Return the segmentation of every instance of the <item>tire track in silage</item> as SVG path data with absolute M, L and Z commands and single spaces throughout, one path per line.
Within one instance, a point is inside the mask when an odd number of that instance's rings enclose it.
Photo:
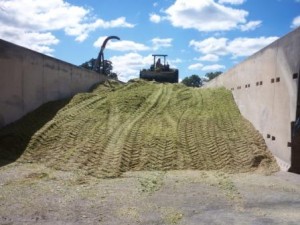
M 181 150 L 181 155 L 184 161 L 183 164 L 183 169 L 203 169 L 204 167 L 203 163 L 204 159 L 201 150 L 201 144 L 198 139 L 199 138 L 198 131 L 199 133 L 198 127 L 198 123 L 199 119 L 197 118 L 201 116 L 202 97 L 192 90 L 193 97 L 190 102 L 191 106 L 186 109 L 182 114 L 180 118 L 177 131 L 180 142 L 183 147 Z
M 140 118 L 135 125 L 132 130 L 127 137 L 125 145 L 125 149 L 131 149 L 131 156 L 130 161 L 126 162 L 126 167 L 134 170 L 151 169 L 163 169 L 164 165 L 164 156 L 166 147 L 166 143 L 161 142 L 161 140 L 165 140 L 166 136 L 165 134 L 166 126 L 162 126 L 165 122 L 164 114 L 166 113 L 166 107 L 168 106 L 172 92 L 172 88 L 166 84 L 162 84 L 162 92 L 160 98 L 152 105 L 150 110 L 146 110 Z
M 82 160 L 77 160 L 83 156 L 84 156 L 83 152 L 87 153 L 84 148 L 77 147 L 82 145 L 82 137 L 86 137 L 95 121 L 99 120 L 99 118 L 93 118 L 93 116 L 87 117 L 82 117 L 95 110 L 95 106 L 100 104 L 105 99 L 101 96 L 92 96 L 92 97 L 84 100 L 75 98 L 76 104 L 70 104 L 58 113 L 54 119 L 49 122 L 33 136 L 21 160 L 37 161 L 45 163 L 48 166 L 60 169 L 66 168 L 71 169 L 81 167 Z M 75 96 L 78 98 L 81 96 Z
M 228 138 L 232 132 L 232 124 L 228 122 L 228 118 L 230 118 L 230 113 L 227 108 L 221 113 L 217 112 L 215 116 L 216 120 L 216 123 L 214 127 L 213 125 L 215 137 L 215 142 L 218 149 L 218 153 L 219 159 L 218 158 L 219 166 L 219 167 L 226 170 L 230 170 L 232 168 L 234 160 L 233 159 L 232 150 L 230 149 L 229 142 L 230 142 Z M 225 119 L 224 114 L 228 114 L 227 115 Z
M 244 121 L 243 129 L 242 130 L 239 126 L 238 130 L 239 130 L 238 134 L 240 138 L 240 142 L 236 143 L 237 147 L 236 149 L 240 160 L 243 162 L 243 167 L 239 168 L 242 170 L 252 170 L 257 168 L 262 161 L 266 159 L 270 162 L 271 156 L 270 157 L 270 152 L 267 152 L 267 147 L 264 140 L 260 134 L 256 132 L 254 128 L 250 122 L 245 120 L 246 119 L 242 118 Z
M 172 85 L 168 84 L 169 85 L 165 85 L 165 91 L 163 97 L 160 102 L 159 106 L 155 112 L 149 116 L 148 120 L 148 124 L 154 122 L 155 126 L 154 132 L 151 135 L 151 149 L 149 153 L 149 162 L 148 169 L 165 170 L 170 169 L 173 165 L 173 170 L 175 165 L 174 161 L 175 161 L 177 157 L 176 150 L 176 137 L 174 137 L 174 132 L 173 132 L 176 128 L 176 124 L 173 123 L 174 118 L 172 113 L 169 112 L 171 99 L 174 93 Z
M 90 108 L 90 106 L 95 104 L 103 99 L 102 97 L 96 96 L 92 96 L 86 100 L 82 100 L 78 103 L 76 104 L 72 104 L 73 106 L 71 107 L 67 105 L 66 107 L 59 111 L 54 119 L 50 121 L 42 128 L 38 131 L 30 141 L 28 150 L 31 149 L 30 145 L 34 145 L 36 148 L 41 142 L 40 140 L 41 138 L 44 142 L 47 137 L 53 133 L 60 129 L 63 124 L 64 126 L 67 122 L 72 121 L 76 118 L 77 115 L 89 108 Z M 42 144 L 43 142 L 43 148 L 45 145 L 43 141 Z
M 132 149 L 126 148 L 124 150 L 126 139 L 132 130 L 135 124 L 138 124 L 139 122 L 149 111 L 154 110 L 159 101 L 163 94 L 163 85 L 159 85 L 158 91 L 155 91 L 149 98 L 149 103 L 143 111 L 136 113 L 130 118 L 118 127 L 112 135 L 110 139 L 108 144 L 104 150 L 103 157 L 101 160 L 99 171 L 100 174 L 105 177 L 115 177 L 120 175 L 125 169 L 123 160 L 128 161 L 129 158 L 132 158 L 128 155 L 132 155 Z M 139 155 L 133 153 L 133 155 Z M 123 161 L 123 166 L 121 165 Z
M 172 120 L 171 122 L 176 123 L 172 132 L 173 138 L 176 142 L 176 146 L 174 159 L 173 165 L 175 170 L 176 169 L 183 169 L 188 167 L 186 165 L 187 157 L 185 141 L 181 140 L 180 134 L 182 131 L 182 118 L 184 118 L 185 114 L 190 107 L 192 107 L 193 103 L 191 91 L 186 87 L 184 88 L 178 89 L 177 88 L 176 93 L 173 97 L 171 104 L 172 107 L 169 110 L 170 114 L 174 116 L 171 116 Z
M 144 164 L 148 163 L 141 160 L 141 155 L 149 155 L 144 149 L 145 135 L 147 128 L 147 124 L 151 119 L 162 99 L 165 94 L 165 85 L 160 87 L 160 95 L 156 98 L 151 100 L 152 102 L 146 110 L 144 109 L 141 110 L 139 120 L 136 121 L 131 131 L 126 138 L 126 142 L 124 148 L 123 155 L 127 160 L 123 163 L 123 167 L 125 171 L 130 169 L 135 170 L 140 170 L 144 168 Z

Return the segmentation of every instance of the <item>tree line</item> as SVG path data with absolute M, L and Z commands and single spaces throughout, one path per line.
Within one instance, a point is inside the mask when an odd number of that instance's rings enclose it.
M 181 83 L 185 84 L 186 86 L 193 87 L 201 87 L 203 85 L 203 81 L 205 80 L 209 81 L 213 79 L 223 73 L 220 71 L 216 71 L 218 72 L 210 72 L 205 74 L 206 79 L 204 78 L 202 78 L 198 75 L 194 74 L 190 76 L 184 78 Z

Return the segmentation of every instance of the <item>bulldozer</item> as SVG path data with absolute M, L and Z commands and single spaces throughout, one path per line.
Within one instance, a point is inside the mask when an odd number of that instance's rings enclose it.
M 153 54 L 153 62 L 154 62 L 150 67 L 150 69 L 144 69 L 140 71 L 140 79 L 142 79 L 164 83 L 164 82 L 171 83 L 178 83 L 178 77 L 179 73 L 177 69 L 170 68 L 168 63 L 166 63 L 166 57 L 169 55 L 157 54 Z M 161 56 L 163 59 L 163 64 L 161 61 Z

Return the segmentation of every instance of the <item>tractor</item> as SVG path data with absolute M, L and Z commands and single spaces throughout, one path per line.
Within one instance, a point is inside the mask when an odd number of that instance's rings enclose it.
M 143 79 L 152 81 L 152 80 L 163 83 L 165 82 L 170 83 L 178 83 L 178 69 L 174 69 L 169 67 L 168 63 L 166 63 L 166 59 L 167 55 L 159 54 L 153 54 L 153 62 L 154 62 L 150 67 L 150 69 L 144 69 L 140 71 L 140 78 Z M 161 61 L 161 56 L 163 59 L 163 64 Z

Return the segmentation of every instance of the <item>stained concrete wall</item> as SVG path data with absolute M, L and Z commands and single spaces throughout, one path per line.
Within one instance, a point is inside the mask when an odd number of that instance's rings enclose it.
M 276 158 L 278 163 L 283 170 L 287 170 L 290 168 L 292 159 L 291 151 L 292 139 L 291 122 L 296 121 L 298 83 L 300 68 L 300 27 L 250 57 L 243 62 L 211 81 L 204 87 L 218 87 L 223 86 L 232 91 L 235 100 L 243 116 L 248 119 L 263 136 L 268 147 Z M 300 152 L 300 149 L 293 149 Z
M 79 67 L 68 63 L 30 50 L 13 44 L 0 39 L 0 128 L 18 119 L 27 113 L 35 109 L 46 102 L 70 97 L 77 93 L 86 91 L 95 83 L 104 81 L 106 77 L 97 73 Z

